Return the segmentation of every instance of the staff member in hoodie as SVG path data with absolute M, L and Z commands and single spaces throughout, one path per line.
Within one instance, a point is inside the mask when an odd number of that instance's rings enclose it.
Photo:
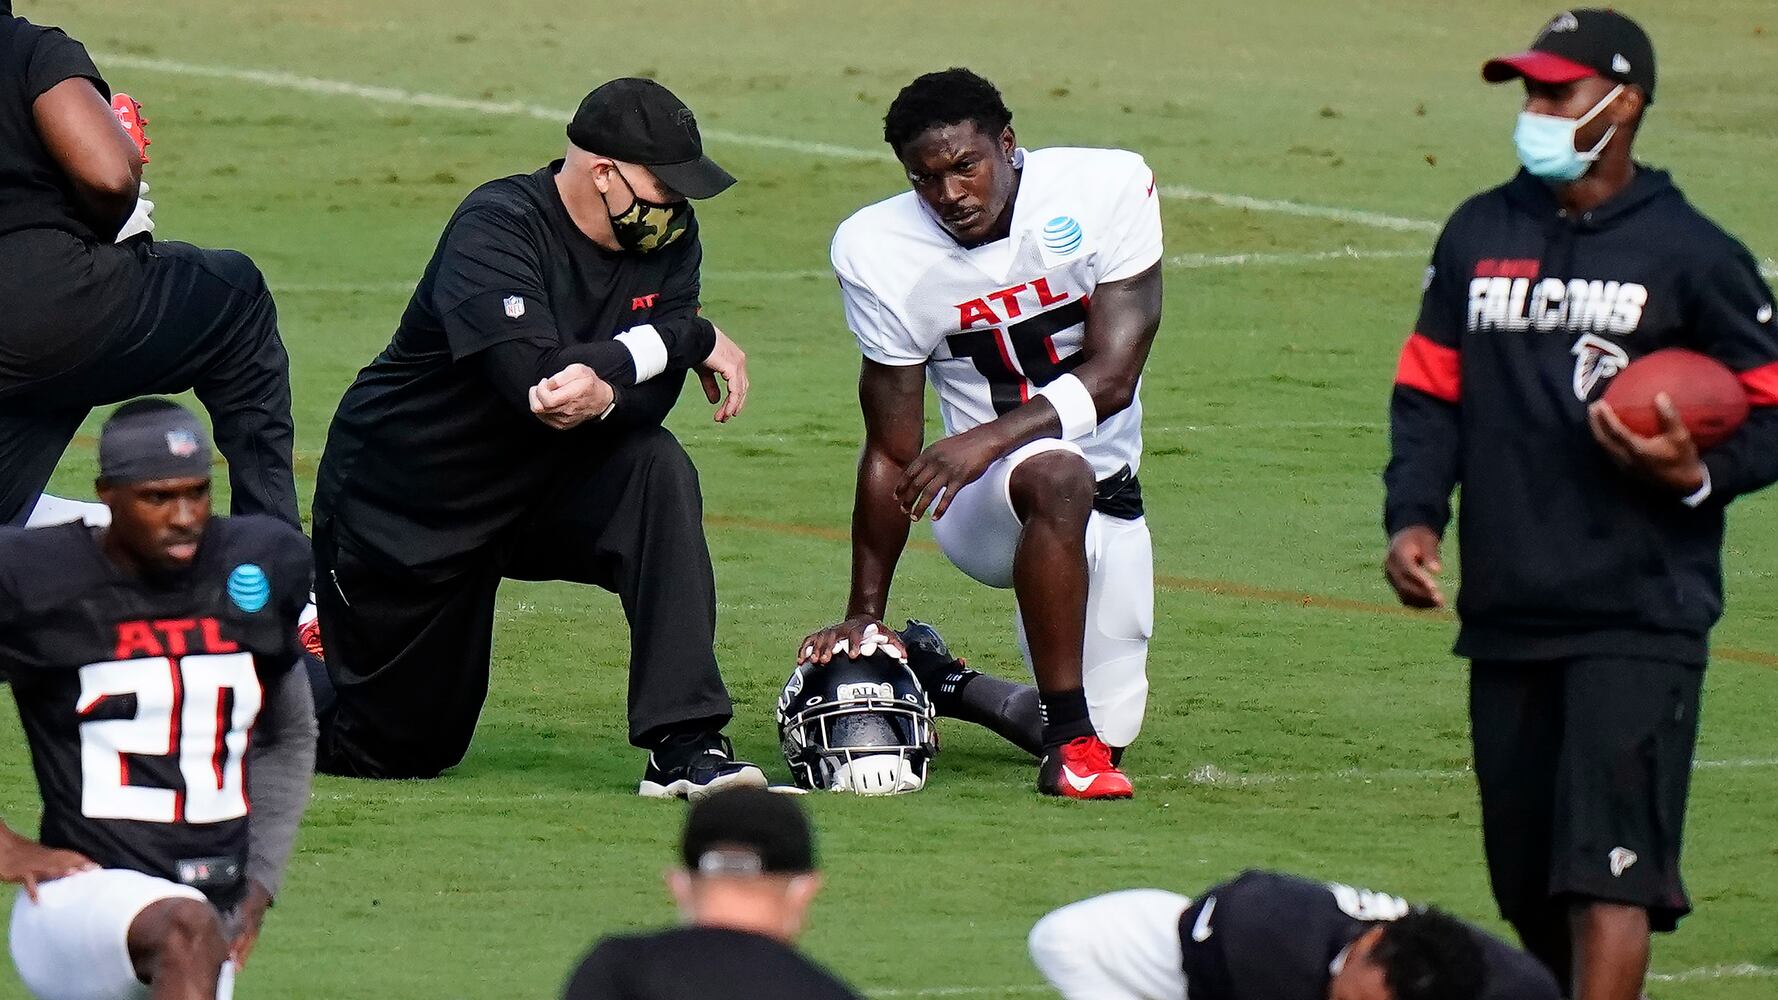
M 1689 205 L 1666 173 L 1633 161 L 1631 148 L 1656 91 L 1653 46 L 1636 22 L 1610 10 L 1574 10 L 1550 20 L 1528 51 L 1487 62 L 1485 80 L 1522 79 L 1527 95 L 1514 137 L 1523 169 L 1508 183 L 1470 199 L 1451 217 L 1435 247 L 1417 326 L 1402 352 L 1391 405 L 1393 454 L 1386 472 L 1387 579 L 1409 607 L 1441 607 L 1439 547 L 1455 485 L 1464 487 L 1459 529 L 1464 563 L 1456 653 L 1470 659 L 1470 711 L 1487 857 L 1497 904 L 1525 942 L 1581 1000 L 1637 1000 L 1646 970 L 1650 931 L 1671 931 L 1690 907 L 1680 875 L 1681 839 L 1709 631 L 1722 611 L 1720 563 L 1725 508 L 1732 499 L 1778 481 L 1778 334 L 1771 295 L 1746 248 Z M 1669 404 L 1658 435 L 1636 436 L 1598 398 L 1611 377 L 1640 355 L 1676 345 L 1707 353 L 1739 373 L 1755 407 L 1735 439 L 1701 454 Z

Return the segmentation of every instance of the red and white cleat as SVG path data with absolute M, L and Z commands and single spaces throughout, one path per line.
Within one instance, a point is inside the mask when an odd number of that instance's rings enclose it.
M 141 163 L 145 164 L 150 161 L 146 150 L 151 141 L 146 135 L 145 126 L 149 121 L 141 116 L 141 104 L 126 94 L 118 92 L 112 99 L 112 108 L 120 123 L 137 147 Z
M 300 619 L 297 634 L 300 643 L 306 653 L 321 662 L 325 662 L 325 657 L 318 617 L 314 613 L 312 604 Z
M 1109 747 L 1096 736 L 1083 736 L 1056 747 L 1047 748 L 1039 767 L 1038 790 L 1044 794 L 1078 799 L 1128 799 L 1133 797 L 1133 786 L 1127 776 L 1113 764 Z

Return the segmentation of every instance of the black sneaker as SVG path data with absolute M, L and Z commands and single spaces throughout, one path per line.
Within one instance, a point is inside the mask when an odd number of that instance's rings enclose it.
M 942 637 L 931 624 L 909 618 L 905 628 L 897 632 L 906 650 L 909 666 L 942 714 L 946 714 L 961 687 L 978 672 L 967 668 L 965 661 L 953 655 Z
M 732 745 L 726 736 L 715 734 L 668 744 L 650 753 L 645 773 L 637 791 L 640 796 L 654 798 L 680 798 L 696 801 L 722 788 L 735 787 L 767 787 L 767 779 L 762 769 L 751 763 L 734 759 Z

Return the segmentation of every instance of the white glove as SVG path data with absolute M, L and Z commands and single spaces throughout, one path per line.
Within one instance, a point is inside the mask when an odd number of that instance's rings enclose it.
M 155 204 L 147 198 L 149 186 L 144 180 L 139 186 L 139 197 L 132 214 L 118 234 L 116 242 L 120 243 L 136 235 L 151 234 L 155 228 L 155 222 L 152 216 Z

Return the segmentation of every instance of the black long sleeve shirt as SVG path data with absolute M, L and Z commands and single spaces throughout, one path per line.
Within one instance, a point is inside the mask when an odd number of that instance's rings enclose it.
M 698 315 L 701 250 L 695 218 L 685 238 L 654 254 L 607 251 L 585 236 L 570 218 L 554 181 L 559 164 L 490 182 L 470 193 L 449 222 L 388 347 L 361 372 L 338 406 L 320 467 L 315 500 L 315 522 L 328 522 L 339 542 L 386 569 L 427 578 L 444 577 L 522 520 L 555 475 L 608 445 L 613 435 L 662 422 L 677 399 L 690 369 L 715 347 L 715 327 Z M 609 418 L 559 432 L 530 413 L 527 390 L 572 363 L 587 364 L 616 390 L 616 408 Z M 619 337 L 644 326 L 659 338 L 653 371 L 636 371 L 637 356 Z
M 1778 480 L 1778 330 L 1771 297 L 1748 250 L 1690 205 L 1665 172 L 1640 166 L 1629 188 L 1580 218 L 1567 217 L 1547 185 L 1525 173 L 1464 203 L 1449 220 L 1435 248 L 1418 323 L 1402 352 L 1391 405 L 1392 456 L 1386 471 L 1385 529 L 1424 525 L 1442 533 L 1450 517 L 1451 491 L 1461 483 L 1459 534 L 1463 568 L 1456 653 L 1476 659 L 1546 659 L 1595 654 L 1663 657 L 1703 663 L 1708 633 L 1722 611 L 1721 552 L 1726 503 Z M 1754 405 L 1750 418 L 1734 438 L 1704 454 L 1712 491 L 1697 507 L 1614 466 L 1589 431 L 1585 412 L 1617 372 L 1637 358 L 1666 347 L 1684 347 L 1713 356 L 1738 373 Z

